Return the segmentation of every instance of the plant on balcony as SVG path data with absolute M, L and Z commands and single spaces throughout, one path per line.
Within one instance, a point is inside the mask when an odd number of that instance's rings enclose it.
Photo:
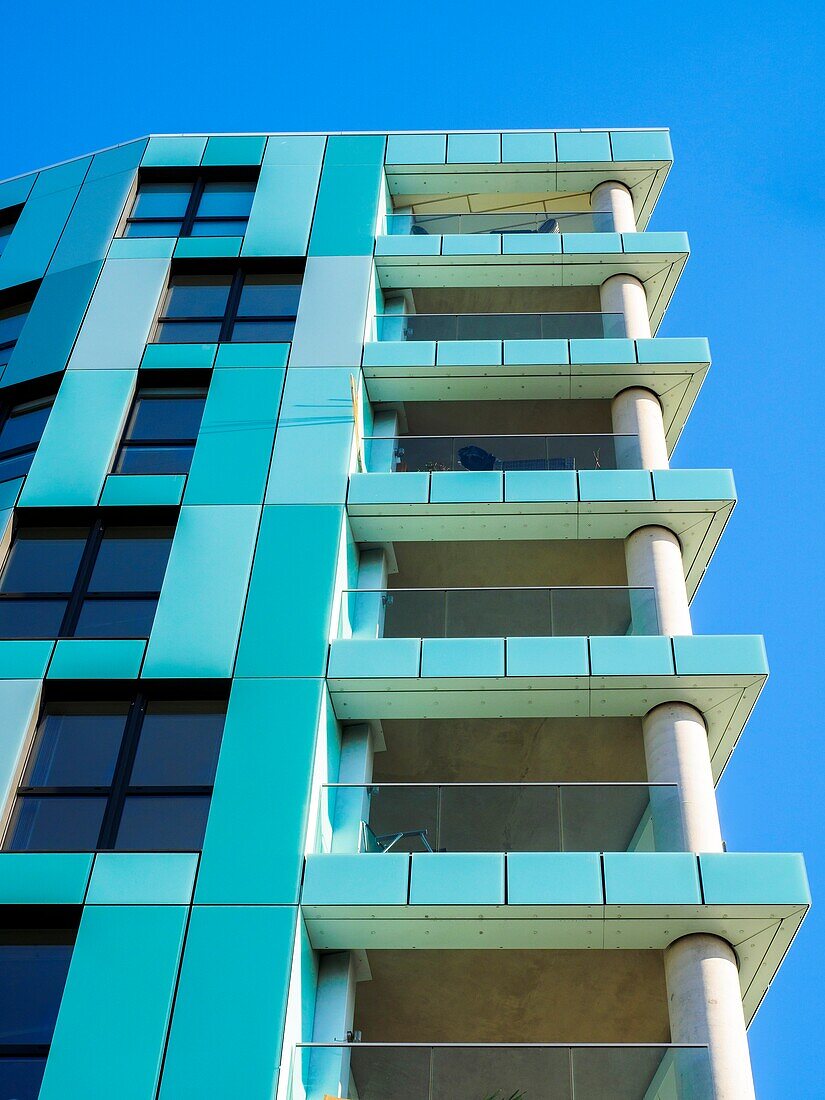
M 501 1097 L 501 1090 L 495 1090 L 497 1091 L 484 1099 L 487 1100 L 524 1100 L 527 1094 L 519 1090 L 517 1090 L 507 1097 Z

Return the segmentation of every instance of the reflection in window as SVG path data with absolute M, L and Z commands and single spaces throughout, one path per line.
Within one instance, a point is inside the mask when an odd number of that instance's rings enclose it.
M 214 276 L 174 275 L 167 289 L 158 323 L 155 339 L 158 343 L 287 342 L 292 339 L 301 289 L 301 276 L 294 274 L 247 274 L 240 269 L 233 274 Z
M 114 472 L 126 474 L 183 474 L 189 470 L 206 399 L 206 387 L 177 388 L 141 387 L 136 394 L 115 464 Z
M 0 403 L 0 482 L 24 476 L 30 468 L 38 444 L 42 436 L 54 399 L 53 395 L 21 402 Z
M 5 850 L 90 851 L 105 849 L 166 851 L 199 849 L 202 845 L 225 719 L 225 703 L 211 700 L 188 701 L 148 699 L 141 695 L 132 700 L 113 702 L 48 704 L 41 717 L 34 745 L 17 796 Z
M 246 230 L 254 196 L 256 184 L 250 180 L 236 180 L 222 181 L 200 177 L 193 181 L 144 181 L 140 184 L 133 207 L 125 226 L 124 237 L 187 237 L 242 236 Z

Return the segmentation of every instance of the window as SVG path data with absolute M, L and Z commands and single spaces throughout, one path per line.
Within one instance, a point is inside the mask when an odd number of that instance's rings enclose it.
M 96 524 L 89 527 L 66 528 L 22 527 L 17 530 L 0 577 L 0 638 L 148 638 L 151 628 L 170 549 L 173 532 L 168 526 L 147 527 Z
M 194 181 L 179 181 L 141 182 L 130 216 L 127 220 L 123 235 L 129 237 L 241 236 L 245 233 L 256 186 L 254 181 L 233 180 L 227 181 L 211 180 L 200 177 Z
M 22 206 L 12 208 L 8 208 L 0 211 L 0 256 L 3 253 L 22 210 Z
M 295 274 L 246 274 L 240 269 L 233 274 L 217 275 L 173 275 L 163 302 L 155 339 L 158 343 L 287 342 L 292 339 L 301 286 L 301 277 Z
M 114 467 L 114 472 L 124 474 L 172 474 L 187 473 L 190 467 L 207 393 L 206 387 L 184 387 L 180 388 L 141 386 L 136 395 Z
M 76 930 L 72 928 L 4 928 L 0 929 L 0 989 L 4 990 L 0 1003 L 0 1096 L 24 1100 L 37 1100 L 70 963 Z
M 28 472 L 54 401 L 54 394 L 49 396 L 27 401 L 0 403 L 0 482 L 24 476 Z
M 4 306 L 0 306 L 0 368 L 7 365 L 31 308 L 31 300 L 27 302 Z
M 150 699 L 142 695 L 119 702 L 48 703 L 42 713 L 32 751 L 20 786 L 6 840 L 6 851 L 89 851 L 106 849 L 168 851 L 201 849 L 225 719 L 225 702 L 212 700 L 189 701 Z

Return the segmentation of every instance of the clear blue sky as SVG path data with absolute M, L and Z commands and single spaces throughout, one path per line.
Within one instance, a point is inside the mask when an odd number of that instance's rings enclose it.
M 724 833 L 731 850 L 805 850 L 815 898 L 825 898 L 823 724 L 814 704 L 822 669 L 823 415 L 823 225 L 825 221 L 822 5 L 616 2 L 521 8 L 450 3 L 437 5 L 226 3 L 70 4 L 32 0 L 4 12 L 4 111 L 0 127 L 0 178 L 150 132 L 670 126 L 676 161 L 651 227 L 688 230 L 694 252 L 660 334 L 710 337 L 715 363 L 674 458 L 677 467 L 734 467 L 740 502 L 693 606 L 697 633 L 765 633 L 773 674 L 719 788 Z M 814 909 L 750 1031 L 758 1095 L 769 1100 L 823 1096 L 821 1057 L 825 925 Z

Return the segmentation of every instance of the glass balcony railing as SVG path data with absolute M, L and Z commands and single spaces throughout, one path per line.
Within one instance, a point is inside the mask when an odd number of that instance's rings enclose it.
M 372 471 L 472 471 L 638 469 L 642 467 L 638 435 L 579 434 L 575 435 L 483 435 L 368 437 L 364 440 L 368 468 Z
M 572 852 L 685 851 L 677 786 L 673 784 L 617 783 L 480 783 L 378 783 L 370 785 L 335 784 L 322 787 L 318 844 L 320 852 Z
M 375 589 L 345 590 L 342 594 L 341 636 L 400 638 L 438 638 L 656 635 L 659 631 L 653 588 L 606 587 L 508 588 Z
M 623 338 L 627 334 L 622 313 L 584 312 L 560 313 L 548 313 L 381 314 L 376 317 L 377 341 L 425 341 Z
M 575 212 L 500 212 L 390 214 L 386 216 L 386 235 L 475 234 L 576 233 L 614 232 L 615 227 L 612 212 L 579 211 Z
M 295 1047 L 289 1100 L 322 1100 L 326 1096 L 357 1097 L 361 1100 L 607 1100 L 713 1100 L 708 1047 L 664 1045 L 454 1044 L 377 1044 L 362 1042 L 350 1044 L 303 1044 Z

